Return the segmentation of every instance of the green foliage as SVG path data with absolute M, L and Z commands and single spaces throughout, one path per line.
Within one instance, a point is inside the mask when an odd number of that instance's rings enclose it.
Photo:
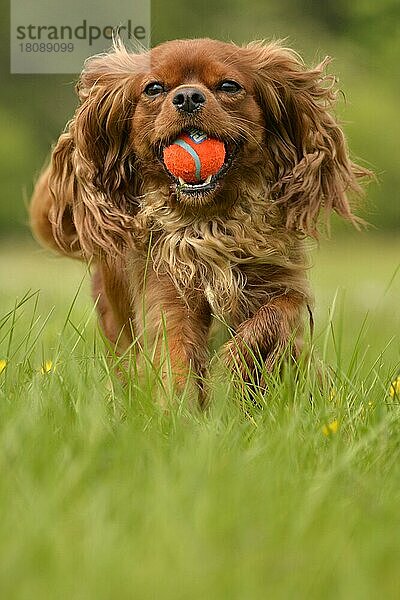
M 316 344 L 323 376 L 322 381 L 312 366 L 268 378 L 269 389 L 257 391 L 258 408 L 246 399 L 244 407 L 228 380 L 216 375 L 212 381 L 213 404 L 205 415 L 189 409 L 183 398 L 172 397 L 169 412 L 156 405 L 151 366 L 146 385 L 133 374 L 126 385 L 119 380 L 94 323 L 84 267 L 72 261 L 52 259 L 28 246 L 5 249 L 0 253 L 0 279 L 8 284 L 0 289 L 0 362 L 0 406 L 0 553 L 0 588 L 5 598 L 166 599 L 360 598 L 399 598 L 399 493 L 400 479 L 399 394 L 390 394 L 390 384 L 400 372 L 399 316 L 399 244 L 387 239 L 358 239 L 328 244 L 316 255 L 313 277 L 317 285 Z M 3 277 L 12 263 L 13 277 Z M 335 295 L 337 285 L 347 289 Z
M 395 229 L 400 225 L 399 180 L 399 151 L 398 102 L 395 78 L 398 68 L 398 50 L 400 6 L 396 0 L 357 0 L 353 2 L 306 0 L 255 0 L 245 3 L 241 0 L 218 0 L 212 3 L 189 3 L 182 0 L 155 0 L 152 4 L 152 36 L 153 44 L 172 38 L 204 36 L 243 42 L 258 38 L 288 38 L 287 43 L 300 51 L 310 64 L 328 54 L 336 58 L 330 70 L 339 76 L 347 101 L 339 110 L 355 156 L 360 158 L 377 173 L 380 183 L 370 185 L 368 201 L 363 213 L 368 220 L 380 228 Z M 0 234 L 26 231 L 26 217 L 25 204 L 31 193 L 33 181 L 48 155 L 51 146 L 72 114 L 76 102 L 73 89 L 74 76 L 49 76 L 9 75 L 8 48 L 4 47 L 0 57 L 2 80 L 2 96 L 0 102 L 0 124 L 2 132 L 0 144 Z M 1 18 L 0 32 L 3 42 L 8 39 L 8 18 Z

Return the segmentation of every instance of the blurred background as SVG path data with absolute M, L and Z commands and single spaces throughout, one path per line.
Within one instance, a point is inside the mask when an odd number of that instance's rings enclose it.
M 184 0 L 152 0 L 152 45 L 174 38 L 208 36 L 241 43 L 257 39 L 286 39 L 286 44 L 297 50 L 309 65 L 315 64 L 329 54 L 335 59 L 328 69 L 339 77 L 339 88 L 343 91 L 337 110 L 344 127 L 354 159 L 375 171 L 378 181 L 369 185 L 361 215 L 373 226 L 362 234 L 353 232 L 350 227 L 339 225 L 332 242 L 324 241 L 315 257 L 316 268 L 311 271 L 316 291 L 319 323 L 324 323 L 337 288 L 346 289 L 347 322 L 353 333 L 363 321 L 366 310 L 375 315 L 374 341 L 379 335 L 383 346 L 400 326 L 398 303 L 400 288 L 398 272 L 400 257 L 400 242 L 399 107 L 400 3 L 396 0 L 217 0 L 207 2 L 188 2 Z M 76 75 L 9 75 L 9 4 L 1 0 L 0 33 L 1 98 L 0 111 L 0 308 L 6 310 L 29 289 L 41 289 L 45 307 L 57 306 L 61 314 L 82 274 L 81 266 L 71 261 L 54 259 L 33 242 L 27 223 L 27 206 L 35 179 L 49 156 L 50 150 L 77 105 L 74 87 Z M 392 356 L 395 361 L 400 361 L 398 338 Z M 91 304 L 86 290 L 82 306 Z M 346 337 L 351 344 L 353 334 Z

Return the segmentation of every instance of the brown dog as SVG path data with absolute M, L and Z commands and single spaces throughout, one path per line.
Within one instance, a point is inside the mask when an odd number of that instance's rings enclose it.
M 146 331 L 147 340 L 160 346 L 160 326 L 162 322 L 173 372 L 178 383 L 183 384 L 189 372 L 202 376 L 207 369 L 207 340 L 213 313 L 228 322 L 236 334 L 223 349 L 227 362 L 236 364 L 245 380 L 254 368 L 254 357 L 260 357 L 271 370 L 293 339 L 293 353 L 299 353 L 304 312 L 310 301 L 303 244 L 307 235 L 316 236 L 318 213 L 334 211 L 357 224 L 346 197 L 349 191 L 361 192 L 357 179 L 369 173 L 350 161 L 342 130 L 330 111 L 335 99 L 334 78 L 322 74 L 327 60 L 309 71 L 295 53 L 277 43 L 253 43 L 244 47 L 207 39 L 170 41 L 142 54 L 129 54 L 121 44 L 111 53 L 89 59 L 77 85 L 80 106 L 55 146 L 50 164 L 37 183 L 31 207 L 32 226 L 40 241 L 63 254 L 93 260 L 97 268 L 93 280 L 94 297 L 99 297 L 100 320 L 106 336 L 122 350 Z M 226 163 L 211 180 L 194 185 L 174 179 L 162 163 L 162 150 L 183 132 L 194 127 L 225 143 Z M 155 359 L 160 361 L 160 347 Z

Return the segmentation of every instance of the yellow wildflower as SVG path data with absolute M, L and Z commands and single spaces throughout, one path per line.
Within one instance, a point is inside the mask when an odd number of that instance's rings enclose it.
M 0 359 L 0 374 L 4 371 L 7 365 L 7 361 L 3 359 Z
M 50 360 L 44 362 L 41 368 L 41 373 L 44 374 L 51 372 L 53 370 L 53 362 Z
M 339 425 L 338 420 L 334 420 L 328 424 L 325 424 L 322 428 L 322 433 L 326 436 L 328 436 L 337 432 Z
M 400 398 L 400 376 L 399 376 L 390 384 L 389 394 L 391 398 Z

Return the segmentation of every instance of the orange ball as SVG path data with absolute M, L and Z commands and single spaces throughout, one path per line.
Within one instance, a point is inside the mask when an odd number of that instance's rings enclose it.
M 216 139 L 208 138 L 207 134 L 195 129 L 190 130 L 190 131 L 183 133 L 169 146 L 164 149 L 163 156 L 164 163 L 167 169 L 177 178 L 181 178 L 188 183 L 195 183 L 206 180 L 209 176 L 217 173 L 223 165 L 225 160 L 225 148 L 224 143 Z

